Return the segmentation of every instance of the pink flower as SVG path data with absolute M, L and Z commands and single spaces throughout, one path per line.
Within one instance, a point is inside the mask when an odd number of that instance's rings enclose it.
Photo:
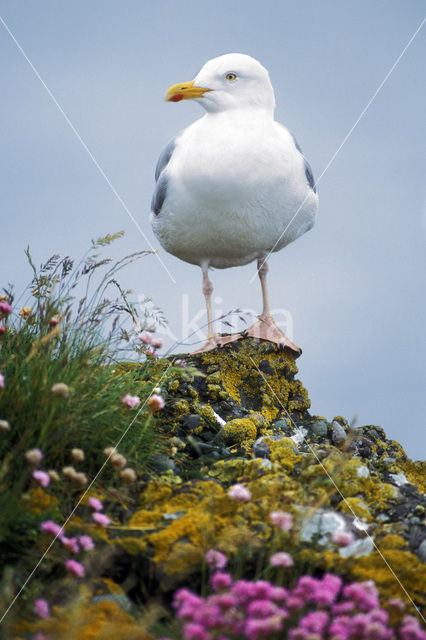
M 0 371 L 0 388 L 4 388 L 5 386 L 5 380 L 4 376 Z
M 12 307 L 11 306 L 8 302 L 2 301 L 0 303 L 0 317 L 5 315 L 9 315 L 12 311 Z
M 143 333 L 139 334 L 138 338 L 142 343 L 147 345 L 152 343 L 152 335 L 148 332 L 141 332 Z
M 281 511 L 272 511 L 269 515 L 272 523 L 284 531 L 291 529 L 292 525 L 292 514 L 287 512 Z
M 140 403 L 140 398 L 137 396 L 131 396 L 130 394 L 126 394 L 121 398 L 121 402 L 126 406 L 130 408 L 134 408 L 136 406 Z
M 90 497 L 88 501 L 89 506 L 94 510 L 97 511 L 102 511 L 103 509 L 103 505 L 100 499 L 99 499 L 95 497 Z
M 150 347 L 146 351 L 146 356 L 153 358 L 156 358 L 157 356 L 156 350 L 155 349 Z
M 177 359 L 175 362 L 175 364 L 182 367 L 186 367 L 187 365 L 187 361 L 182 359 Z
M 62 382 L 59 382 L 54 384 L 51 388 L 51 392 L 56 394 L 63 398 L 67 398 L 68 397 L 70 392 L 70 388 L 67 384 Z
M 43 532 L 49 533 L 56 537 L 59 536 L 63 535 L 64 532 L 62 527 L 51 520 L 48 520 L 41 523 L 41 528 Z
M 325 574 L 317 586 L 316 592 L 313 599 L 320 607 L 333 605 L 341 589 L 343 582 L 339 576 L 332 574 Z
M 108 526 L 111 522 L 110 518 L 105 514 L 97 512 L 96 512 L 92 514 L 92 516 L 93 520 L 98 524 L 102 526 Z
M 149 399 L 148 403 L 150 411 L 153 412 L 158 411 L 164 408 L 165 404 L 163 397 L 157 394 L 153 394 Z
M 85 576 L 85 571 L 84 567 L 81 563 L 77 561 L 72 559 L 67 559 L 69 560 L 66 560 L 65 564 L 67 571 L 77 577 L 81 578 Z
M 248 604 L 247 608 L 247 612 L 248 616 L 255 618 L 266 618 L 273 615 L 277 614 L 279 611 L 278 607 L 272 602 L 268 599 L 256 599 Z
M 154 349 L 158 349 L 162 347 L 163 345 L 163 340 L 160 338 L 156 338 L 152 340 L 151 345 Z
M 211 568 L 218 569 L 224 569 L 227 564 L 227 559 L 225 555 L 221 552 L 214 549 L 210 549 L 205 555 L 205 559 Z
M 329 616 L 326 612 L 322 611 L 313 611 L 302 617 L 299 622 L 300 627 L 305 630 L 313 633 L 322 634 L 329 620 Z
M 294 565 L 293 560 L 290 554 L 286 552 L 277 552 L 271 556 L 269 561 L 272 566 L 281 567 L 290 567 Z
M 211 579 L 211 586 L 214 591 L 220 591 L 229 588 L 232 584 L 232 578 L 230 574 L 223 572 L 219 572 L 214 573 Z
M 45 487 L 49 486 L 50 482 L 50 477 L 48 473 L 44 471 L 39 470 L 35 470 L 32 472 L 32 476 L 35 481 L 43 487 Z
M 250 490 L 242 484 L 237 483 L 229 488 L 228 492 L 228 496 L 236 500 L 245 502 L 250 500 L 252 496 Z
M 36 448 L 34 449 L 29 450 L 25 453 L 25 457 L 28 462 L 34 465 L 36 465 L 40 463 L 43 458 L 43 454 L 40 449 Z
M 191 623 L 184 624 L 183 633 L 184 640 L 210 640 L 211 636 L 209 632 L 202 625 L 198 623 Z
M 407 607 L 406 603 L 402 600 L 398 598 L 390 598 L 388 601 L 389 606 L 394 608 L 398 610 L 399 611 L 404 611 Z
M 46 619 L 50 617 L 50 610 L 49 603 L 44 599 L 39 598 L 41 599 L 36 599 L 34 603 L 33 612 L 41 618 Z
M 60 321 L 58 317 L 56 316 L 52 316 L 49 322 L 49 327 L 52 328 L 59 324 Z
M 78 540 L 82 548 L 86 551 L 92 550 L 95 546 L 93 540 L 90 536 L 86 535 L 82 535 L 78 537 Z
M 336 531 L 331 538 L 332 542 L 338 546 L 343 547 L 348 546 L 352 544 L 354 540 L 354 536 L 351 532 L 343 531 Z
M 73 553 L 79 553 L 80 549 L 77 538 L 76 537 L 70 538 L 65 537 L 67 536 L 62 536 L 61 540 L 63 544 L 67 549 Z
M 4 325 L 0 325 L 0 336 L 4 334 L 6 331 L 6 327 Z

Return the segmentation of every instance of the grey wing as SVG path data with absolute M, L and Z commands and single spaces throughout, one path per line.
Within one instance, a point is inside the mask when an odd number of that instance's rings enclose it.
M 177 137 L 172 139 L 161 153 L 158 160 L 155 171 L 155 180 L 158 181 L 160 175 L 163 170 L 168 164 L 171 158 L 176 145 L 176 141 Z
M 317 190 L 312 170 L 312 169 L 309 163 L 304 156 L 300 146 L 294 136 L 291 133 L 296 148 L 301 154 L 303 158 L 304 161 L 305 175 L 309 185 L 314 192 L 315 194 Z
M 155 176 L 156 184 L 152 198 L 151 205 L 151 210 L 155 215 L 159 215 L 167 194 L 168 181 L 166 168 L 169 163 L 175 149 L 178 136 L 177 136 L 171 140 L 159 156 L 155 171 Z

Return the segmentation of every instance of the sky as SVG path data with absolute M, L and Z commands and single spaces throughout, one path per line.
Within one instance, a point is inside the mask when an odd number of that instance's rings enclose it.
M 150 229 L 149 215 L 154 169 L 160 151 L 176 133 L 204 114 L 197 102 L 165 103 L 163 97 L 169 85 L 192 79 L 209 58 L 234 51 L 254 56 L 269 70 L 277 100 L 276 119 L 291 129 L 319 180 L 319 220 L 310 232 L 270 258 L 269 282 L 272 306 L 304 351 L 298 362 L 300 378 L 309 391 L 313 413 L 329 419 L 341 414 L 358 425 L 379 425 L 416 460 L 426 456 L 425 400 L 425 187 L 425 111 L 424 68 L 426 25 L 421 29 L 364 113 L 365 109 L 425 17 L 424 1 L 374 0 L 281 0 L 183 1 L 40 0 L 36 3 L 2 0 L 0 15 L 63 111 L 59 109 L 2 23 L 0 27 L 0 158 L 1 218 L 0 285 L 13 281 L 19 293 L 31 276 L 23 251 L 28 244 L 37 263 L 55 253 L 80 258 L 88 248 L 91 239 L 123 229 L 126 235 L 110 249 L 114 258 L 152 247 L 160 251 L 121 272 L 120 282 L 138 298 L 150 297 L 170 321 L 166 346 L 172 346 L 171 334 L 184 342 L 191 327 L 205 322 L 200 269 L 165 253 Z M 212 272 L 216 317 L 238 307 L 261 312 L 260 288 L 252 265 Z M 191 346 L 178 346 L 173 350 L 187 353 Z

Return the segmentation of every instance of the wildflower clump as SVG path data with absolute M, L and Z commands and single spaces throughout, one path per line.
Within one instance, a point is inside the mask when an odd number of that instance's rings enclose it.
M 380 604 L 377 590 L 373 582 L 343 584 L 342 578 L 333 574 L 325 574 L 321 579 L 302 575 L 291 590 L 266 581 L 234 580 L 229 573 L 215 572 L 211 579 L 212 594 L 204 598 L 185 588 L 179 589 L 175 594 L 173 602 L 177 617 L 182 625 L 183 640 L 213 640 L 220 639 L 236 640 L 243 638 L 250 640 L 286 639 L 291 640 L 373 640 L 426 640 L 426 634 L 415 617 L 409 616 L 400 617 L 396 624 L 390 624 L 389 614 Z

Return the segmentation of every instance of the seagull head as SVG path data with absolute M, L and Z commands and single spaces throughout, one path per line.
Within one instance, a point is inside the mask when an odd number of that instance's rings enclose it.
M 273 88 L 267 70 L 256 60 L 248 55 L 234 53 L 220 56 L 209 60 L 202 68 L 193 81 L 176 84 L 169 88 L 165 97 L 166 101 L 176 102 L 186 99 L 195 99 L 209 112 L 216 112 L 239 109 L 259 109 L 273 114 L 275 107 L 275 100 Z

